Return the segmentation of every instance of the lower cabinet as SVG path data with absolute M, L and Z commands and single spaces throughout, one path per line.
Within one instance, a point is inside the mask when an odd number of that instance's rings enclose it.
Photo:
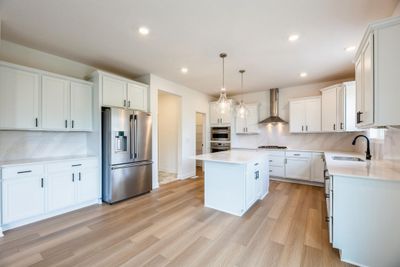
M 3 180 L 2 187 L 2 202 L 3 224 L 5 224 L 23 219 L 40 215 L 45 212 L 45 191 L 43 177 L 41 176 L 28 176 L 24 177 L 15 177 L 11 179 Z
M 324 181 L 324 161 L 322 152 L 285 151 L 271 151 L 269 158 L 269 175 L 273 177 L 281 178 L 285 178 L 309 181 L 321 183 L 325 182 Z
M 62 213 L 64 209 L 72 209 L 90 203 L 94 203 L 100 198 L 99 189 L 100 178 L 97 163 L 97 159 L 92 158 L 77 160 L 67 160 L 60 162 L 41 164 L 30 164 L 6 167 L 1 167 L 2 189 L 2 221 L 0 225 L 5 229 L 9 229 L 15 227 L 14 225 L 20 225 L 46 218 L 55 213 Z

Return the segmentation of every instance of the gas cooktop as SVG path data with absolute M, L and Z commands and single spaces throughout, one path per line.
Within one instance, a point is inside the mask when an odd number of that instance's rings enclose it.
M 285 146 L 269 145 L 264 145 L 266 146 L 260 146 L 257 148 L 262 149 L 287 149 L 287 147 Z

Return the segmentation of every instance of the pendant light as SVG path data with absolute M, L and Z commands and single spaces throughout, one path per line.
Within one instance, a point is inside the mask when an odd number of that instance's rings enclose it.
M 237 107 L 237 116 L 241 119 L 246 119 L 246 118 L 248 114 L 248 110 L 244 103 L 242 99 L 241 98 L 239 105 Z M 246 70 L 239 70 L 239 72 L 241 75 L 241 89 L 242 93 L 244 93 L 243 88 L 243 75 L 245 71 Z
M 227 56 L 227 54 L 226 53 L 222 53 L 219 55 L 222 59 L 222 87 L 220 92 L 220 96 L 217 102 L 217 112 L 221 114 L 228 113 L 230 108 L 230 102 L 227 98 L 226 93 L 225 83 L 224 76 L 224 60 Z

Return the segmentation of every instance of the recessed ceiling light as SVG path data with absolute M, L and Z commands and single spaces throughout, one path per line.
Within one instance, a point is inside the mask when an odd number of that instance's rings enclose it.
M 295 34 L 291 35 L 290 35 L 288 39 L 290 42 L 293 42 L 298 40 L 299 39 L 299 35 Z
M 188 72 L 188 68 L 184 67 L 182 67 L 181 70 L 182 73 L 186 74 Z
M 307 77 L 308 74 L 305 72 L 301 72 L 300 75 L 300 77 L 305 78 L 303 77 Z
M 355 50 L 357 48 L 354 46 L 348 46 L 350 47 L 346 47 L 345 50 L 346 52 L 350 52 Z
M 149 33 L 149 29 L 146 27 L 140 27 L 139 30 L 138 30 L 141 35 L 148 35 Z

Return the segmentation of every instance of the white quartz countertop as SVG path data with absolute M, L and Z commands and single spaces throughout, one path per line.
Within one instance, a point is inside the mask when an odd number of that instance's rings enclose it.
M 361 154 L 341 152 L 325 152 L 325 158 L 329 175 L 332 175 L 362 178 L 378 180 L 395 181 L 400 182 L 400 160 L 375 160 L 359 162 L 355 161 L 334 160 L 333 157 L 337 156 L 352 157 L 358 157 L 365 160 L 365 154 Z
M 268 154 L 268 150 L 260 150 L 240 149 L 233 149 L 231 150 L 213 153 L 204 154 L 195 156 L 194 159 L 198 160 L 207 161 L 226 163 L 237 164 L 246 164 Z
M 69 160 L 75 160 L 91 158 L 96 158 L 96 156 L 92 155 L 78 155 L 74 156 L 57 157 L 45 158 L 25 159 L 16 160 L 4 161 L 0 161 L 0 168 L 17 166 L 29 164 L 42 164 L 54 162 Z

